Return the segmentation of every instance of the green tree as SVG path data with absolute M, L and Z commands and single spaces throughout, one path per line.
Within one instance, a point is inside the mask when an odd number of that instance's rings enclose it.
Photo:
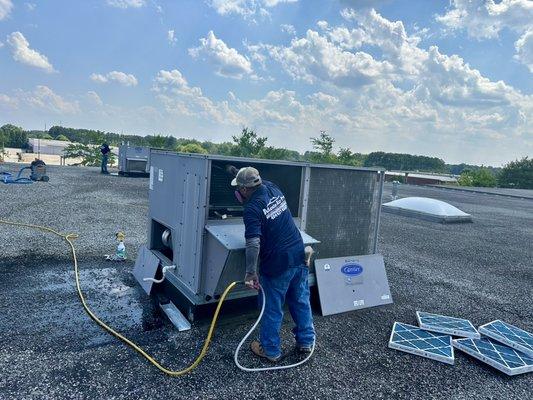
M 2 132 L 2 136 L 4 139 L 4 143 L 5 147 L 23 148 L 27 148 L 28 137 L 26 132 L 21 128 L 11 124 L 6 124 L 0 127 L 0 132 Z
M 300 155 L 297 151 L 290 150 L 283 148 L 278 148 L 270 146 L 262 148 L 259 154 L 259 158 L 268 159 L 278 160 L 299 161 L 300 159 Z
M 474 176 L 473 182 L 474 186 L 479 187 L 495 187 L 497 184 L 497 180 L 493 173 L 487 168 L 483 167 L 473 173 L 473 178 Z
M 320 131 L 320 136 L 316 138 L 314 137 L 311 138 L 311 142 L 315 151 L 306 152 L 305 158 L 312 162 L 319 163 L 337 163 L 337 156 L 333 152 L 333 147 L 335 139 L 328 134 L 324 131 Z
M 483 167 L 473 171 L 469 170 L 464 170 L 460 176 L 458 180 L 459 185 L 463 186 L 486 187 L 495 187 L 497 183 L 497 180 L 493 173 L 487 168 Z
M 503 187 L 510 188 L 533 189 L 533 159 L 529 159 L 527 156 L 519 160 L 513 161 L 505 165 L 498 178 L 499 185 Z
M 146 137 L 148 141 L 150 147 L 158 148 L 162 149 L 165 148 L 167 141 L 165 137 L 161 135 L 155 135 Z
M 236 156 L 245 157 L 250 157 L 257 158 L 262 150 L 265 146 L 267 141 L 267 137 L 259 137 L 256 132 L 246 127 L 242 129 L 241 135 L 231 137 L 233 138 L 234 145 L 231 150 L 232 155 Z
M 66 141 L 70 141 L 69 138 L 64 135 L 57 135 L 59 136 L 55 137 L 55 140 Z
M 328 157 L 332 154 L 333 147 L 335 140 L 329 135 L 325 131 L 321 131 L 319 137 L 317 138 L 312 137 L 311 140 L 314 149 L 318 150 L 323 156 Z
M 102 155 L 99 146 L 90 145 L 78 143 L 72 143 L 67 146 L 64 150 L 64 158 L 82 158 L 81 164 L 87 166 L 99 166 L 101 163 L 101 159 Z M 116 162 L 116 157 L 111 151 L 109 154 L 108 163 L 112 165 Z
M 207 150 L 197 143 L 187 143 L 189 144 L 179 145 L 177 147 L 177 151 L 187 153 L 208 154 Z
M 443 160 L 435 157 L 431 157 L 397 153 L 373 152 L 366 157 L 364 164 L 365 167 L 372 167 L 376 166 L 383 167 L 388 170 L 411 171 L 418 171 L 441 172 L 446 171 L 446 165 Z
M 458 179 L 458 184 L 461 186 L 473 186 L 473 179 L 472 172 L 469 170 L 463 170 L 463 171 Z

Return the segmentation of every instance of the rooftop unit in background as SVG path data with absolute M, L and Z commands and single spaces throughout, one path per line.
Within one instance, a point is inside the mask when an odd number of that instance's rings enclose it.
M 237 167 L 252 166 L 258 169 L 263 179 L 276 183 L 284 193 L 289 208 L 306 244 L 313 244 L 316 258 L 322 258 L 372 254 L 376 252 L 384 174 L 380 170 L 338 166 L 217 156 L 192 155 L 152 149 L 150 159 L 148 242 L 137 261 L 134 273 L 147 292 L 169 299 L 181 308 L 189 318 L 193 319 L 195 306 L 216 301 L 229 282 L 243 279 L 245 273 L 243 207 L 236 199 L 227 170 L 228 164 Z M 146 286 L 142 279 L 152 273 L 156 278 L 162 276 L 162 266 L 172 266 L 176 269 L 167 269 L 166 278 L 159 284 Z M 244 288 L 231 293 L 231 298 L 249 296 L 255 293 Z M 315 284 L 314 269 L 311 269 L 310 283 Z
M 119 148 L 119 175 L 146 175 L 149 173 L 150 159 L 150 148 L 148 147 L 121 145 Z
M 57 155 L 62 156 L 65 148 L 72 143 L 71 142 L 59 140 L 46 139 L 32 138 L 28 138 L 28 152 L 39 154 L 50 155 Z
M 413 172 L 409 172 L 387 171 L 385 174 L 385 181 L 392 181 L 401 180 L 404 184 L 423 185 L 457 185 L 457 179 L 454 175 L 439 174 L 425 173 Z

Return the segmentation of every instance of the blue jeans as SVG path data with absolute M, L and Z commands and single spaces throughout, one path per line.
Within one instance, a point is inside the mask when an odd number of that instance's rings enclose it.
M 277 277 L 260 276 L 260 283 L 264 291 L 266 300 L 265 311 L 261 322 L 260 335 L 260 341 L 266 355 L 270 357 L 278 357 L 281 353 L 280 338 L 279 334 L 283 317 L 283 304 L 287 300 L 289 311 L 296 326 L 292 329 L 298 346 L 310 346 L 314 345 L 315 335 L 310 300 L 310 293 L 308 285 L 308 278 L 309 270 L 305 265 L 298 267 L 291 267 Z M 260 304 L 263 297 L 259 296 Z
M 108 172 L 107 168 L 108 156 L 107 154 L 103 155 L 102 154 L 101 167 L 101 172 L 106 173 Z

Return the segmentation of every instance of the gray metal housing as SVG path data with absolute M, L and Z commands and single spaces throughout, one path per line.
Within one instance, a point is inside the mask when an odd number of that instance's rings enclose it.
M 218 156 L 192 155 L 152 149 L 150 159 L 149 223 L 147 248 L 160 259 L 162 265 L 177 265 L 176 270 L 167 273 L 164 283 L 153 287 L 156 291 L 158 286 L 168 295 L 174 288 L 193 305 L 205 304 L 216 300 L 229 282 L 243 279 L 245 270 L 244 261 L 244 227 L 242 219 L 242 206 L 236 201 L 230 184 L 231 178 L 224 169 L 229 164 L 238 168 L 251 165 L 260 171 L 262 178 L 276 183 L 284 193 L 290 210 L 306 244 L 312 244 L 318 258 L 372 254 L 376 251 L 384 173 L 378 170 L 327 165 Z M 253 291 L 244 290 L 232 292 L 231 298 L 253 295 Z M 314 273 L 309 281 L 314 282 Z
M 121 145 L 119 148 L 119 172 L 121 175 L 134 174 L 149 174 L 150 154 L 150 148 L 148 147 Z

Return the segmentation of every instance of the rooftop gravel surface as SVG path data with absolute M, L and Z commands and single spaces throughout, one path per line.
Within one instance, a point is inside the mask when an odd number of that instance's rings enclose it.
M 400 186 L 400 196 L 424 196 L 446 201 L 473 216 L 474 223 L 442 224 L 382 212 L 379 249 L 384 256 L 394 305 L 323 317 L 315 309 L 315 325 L 318 336 L 315 356 L 307 365 L 291 370 L 252 374 L 239 371 L 232 362 L 233 351 L 256 317 L 256 311 L 222 317 L 207 357 L 193 373 L 180 378 L 167 377 L 125 345 L 99 328 L 83 311 L 76 292 L 70 251 L 62 239 L 25 228 L 0 226 L 0 399 L 236 399 L 282 398 L 287 399 L 388 399 L 393 398 L 416 399 L 525 399 L 532 396 L 533 374 L 509 377 L 456 350 L 454 367 L 387 348 L 393 321 L 416 325 L 416 310 L 471 319 L 475 327 L 498 318 L 533 332 L 533 200 L 405 185 Z M 91 307 L 104 321 L 138 343 L 170 369 L 182 369 L 197 356 L 206 334 L 209 320 L 196 321 L 190 331 L 179 333 L 154 305 L 131 275 L 137 250 L 147 240 L 148 178 L 130 178 L 99 174 L 98 168 L 74 167 L 49 167 L 50 182 L 27 185 L 0 185 L 0 218 L 27 223 L 45 225 L 62 232 L 75 232 L 82 288 Z M 114 233 L 124 229 L 129 262 L 104 262 L 103 255 L 115 251 Z M 292 348 L 289 316 L 282 332 L 286 352 Z M 247 365 L 263 365 L 245 350 L 241 361 Z M 390 185 L 385 185 L 384 202 L 390 199 Z M 18 166 L 4 164 L 4 170 L 15 170 Z

